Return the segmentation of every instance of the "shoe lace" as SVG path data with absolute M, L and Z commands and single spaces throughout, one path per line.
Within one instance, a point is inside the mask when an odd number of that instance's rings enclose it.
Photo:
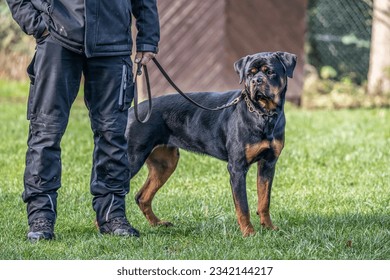
M 44 218 L 38 218 L 33 221 L 31 227 L 33 231 L 52 231 L 53 226 L 53 222 L 51 220 Z

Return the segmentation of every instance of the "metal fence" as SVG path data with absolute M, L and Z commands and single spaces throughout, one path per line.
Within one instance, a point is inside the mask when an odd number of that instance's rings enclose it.
M 367 79 L 368 68 L 369 63 L 372 17 L 372 0 L 309 0 L 307 19 L 307 58 L 309 63 L 313 65 L 319 70 L 324 66 L 330 66 L 337 71 L 336 79 L 340 79 L 346 76 L 350 77 L 355 82 L 360 83 Z

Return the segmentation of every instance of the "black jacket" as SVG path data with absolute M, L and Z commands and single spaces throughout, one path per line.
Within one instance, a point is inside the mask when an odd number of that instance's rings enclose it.
M 38 41 L 47 28 L 50 35 L 65 47 L 79 53 L 85 53 L 87 57 L 100 56 L 127 55 L 131 53 L 132 46 L 131 29 L 131 14 L 136 18 L 136 26 L 138 30 L 136 42 L 137 51 L 149 51 L 157 53 L 160 35 L 159 22 L 156 0 L 6 0 L 15 20 L 26 34 L 33 35 Z

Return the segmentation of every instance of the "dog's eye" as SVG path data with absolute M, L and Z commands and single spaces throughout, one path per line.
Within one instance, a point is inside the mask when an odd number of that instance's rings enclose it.
M 257 72 L 260 71 L 256 68 L 254 67 L 250 69 L 250 73 L 253 74 L 259 73 Z
M 266 72 L 266 74 L 270 76 L 276 73 L 272 70 L 268 69 Z
M 262 72 L 263 73 L 269 76 L 273 75 L 274 73 L 275 75 L 275 72 L 266 66 L 262 66 L 261 70 Z

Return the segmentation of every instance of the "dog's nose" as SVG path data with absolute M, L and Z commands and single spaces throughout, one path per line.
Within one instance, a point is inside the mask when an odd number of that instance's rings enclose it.
M 259 85 L 263 83 L 263 79 L 260 77 L 258 77 L 254 79 L 253 78 L 252 82 L 258 84 Z

